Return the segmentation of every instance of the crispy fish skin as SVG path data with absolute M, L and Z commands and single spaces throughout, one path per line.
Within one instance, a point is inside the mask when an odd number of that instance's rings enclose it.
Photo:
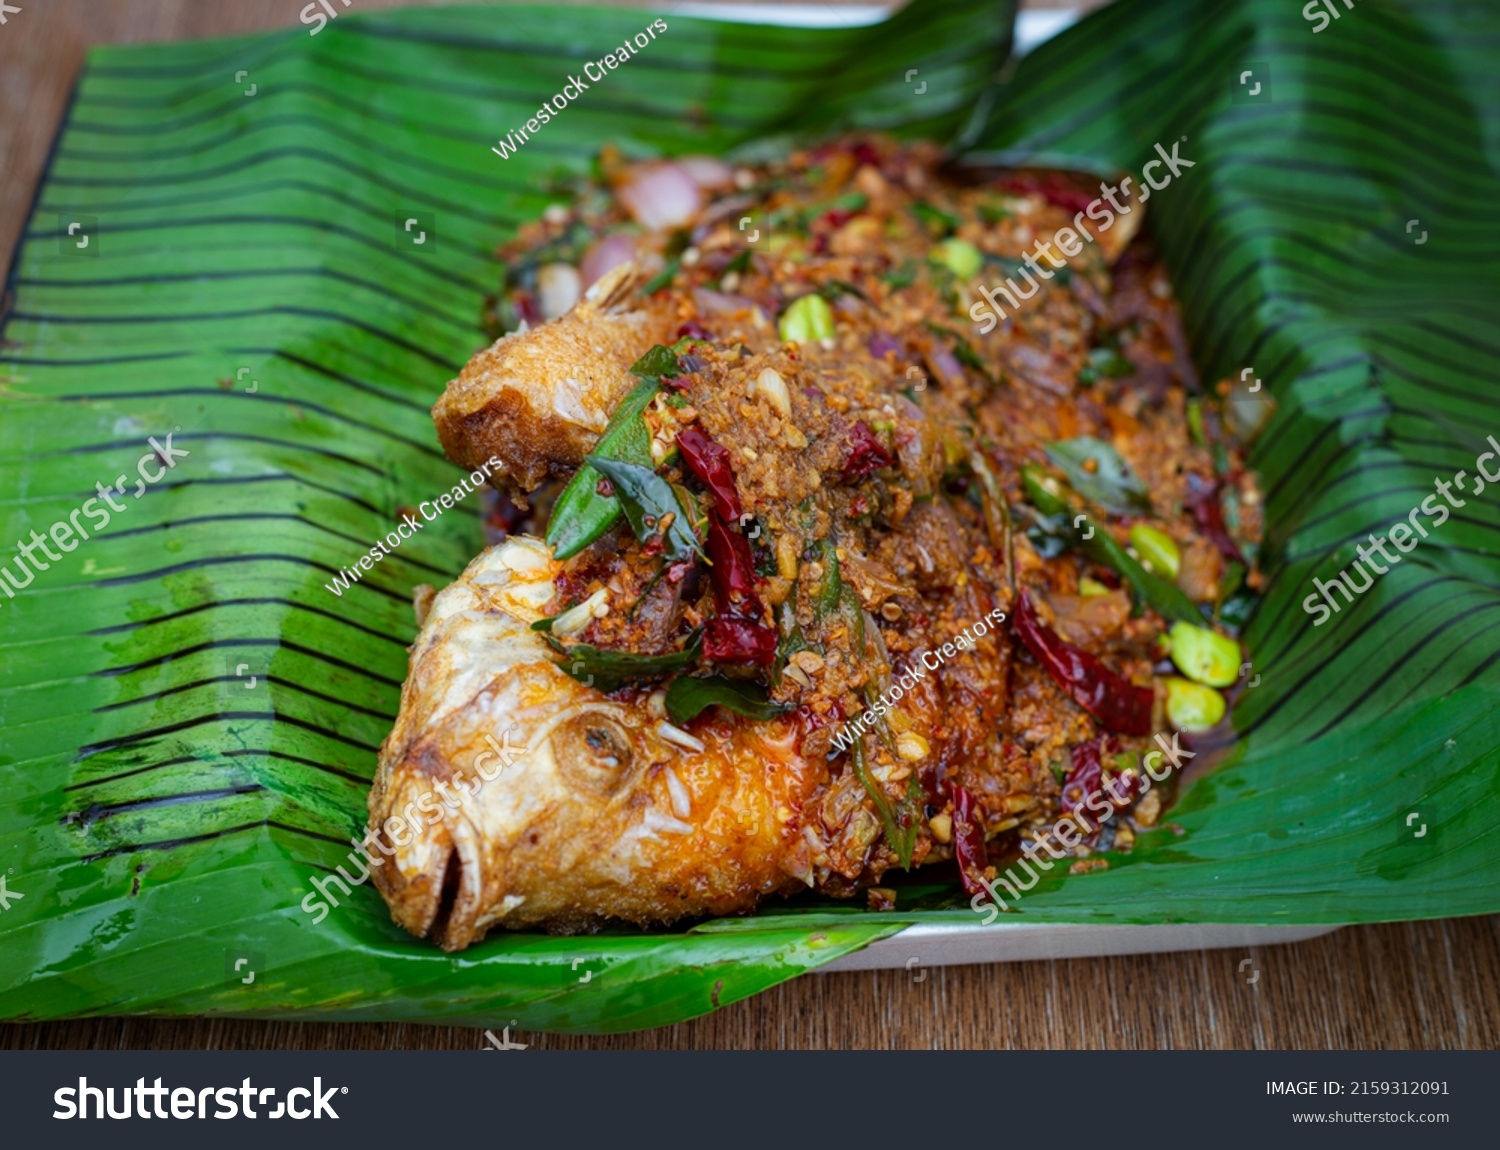
M 459 580 L 438 595 L 413 651 L 397 724 L 381 750 L 377 779 L 369 800 L 372 855 L 374 880 L 400 925 L 453 951 L 477 942 L 493 926 L 572 932 L 594 928 L 607 917 L 642 923 L 748 910 L 769 894 L 802 886 L 785 863 L 797 850 L 798 814 L 829 777 L 826 762 L 810 763 L 797 753 L 798 729 L 794 717 L 755 724 L 726 718 L 700 727 L 701 752 L 665 737 L 646 700 L 620 702 L 572 678 L 555 664 L 541 636 L 529 628 L 553 592 L 554 563 L 542 543 L 517 536 L 480 554 Z
M 472 358 L 431 410 L 440 441 L 447 457 L 470 469 L 493 457 L 502 464 L 492 479 L 499 487 L 525 494 L 552 475 L 564 475 L 576 468 L 603 430 L 613 409 L 634 381 L 627 371 L 642 349 L 670 339 L 676 317 L 667 305 L 632 298 L 639 277 L 634 265 L 626 263 L 603 276 L 567 314 L 534 330 L 509 334 Z

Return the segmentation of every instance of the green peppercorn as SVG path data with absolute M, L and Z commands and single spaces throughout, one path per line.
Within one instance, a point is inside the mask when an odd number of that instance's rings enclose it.
M 929 256 L 932 260 L 947 267 L 960 279 L 967 280 L 977 275 L 982 265 L 983 257 L 980 251 L 971 244 L 959 238 L 951 238 L 934 246 Z
M 1230 686 L 1238 680 L 1241 661 L 1241 650 L 1235 640 L 1206 628 L 1183 622 L 1176 622 L 1169 631 L 1170 651 L 1173 662 L 1189 679 L 1214 687 Z
M 1215 689 L 1176 677 L 1169 677 L 1164 680 L 1166 689 L 1166 714 L 1172 726 L 1183 732 L 1200 732 L 1210 730 L 1223 719 L 1226 708 L 1224 697 Z
M 830 306 L 822 296 L 814 294 L 802 297 L 790 305 L 781 318 L 778 329 L 781 341 L 802 343 L 833 337 L 835 333 L 833 316 Z
M 1136 523 L 1129 529 L 1129 538 L 1147 568 L 1156 574 L 1170 580 L 1175 580 L 1180 570 L 1181 558 L 1180 551 L 1174 540 L 1163 531 L 1146 523 Z

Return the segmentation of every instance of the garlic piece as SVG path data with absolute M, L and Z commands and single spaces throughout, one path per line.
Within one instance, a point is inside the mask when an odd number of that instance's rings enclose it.
M 552 622 L 551 633 L 555 636 L 568 637 L 582 631 L 593 619 L 601 617 L 608 612 L 607 595 L 606 589 L 601 588 L 586 599 L 561 613 Z
M 756 380 L 757 388 L 783 417 L 791 417 L 791 398 L 786 383 L 780 374 L 770 367 L 762 370 Z
M 946 813 L 935 815 L 929 820 L 929 825 L 935 839 L 940 843 L 946 844 L 952 841 L 952 816 Z
M 558 318 L 570 310 L 579 300 L 582 289 L 581 277 L 577 269 L 567 264 L 553 263 L 545 265 L 538 270 L 537 277 L 538 306 L 544 318 L 549 320 Z
M 907 762 L 916 762 L 922 760 L 930 754 L 930 745 L 924 737 L 913 731 L 905 731 L 898 736 L 896 742 L 898 755 Z

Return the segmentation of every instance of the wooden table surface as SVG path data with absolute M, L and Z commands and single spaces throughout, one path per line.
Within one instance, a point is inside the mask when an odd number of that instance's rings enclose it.
M 587 1048 L 1205 1048 L 1492 1048 L 1500 1044 L 1500 916 L 1352 928 L 1300 944 L 1252 949 L 931 969 L 920 983 L 904 970 L 807 976 L 698 1020 L 658 1030 L 606 1037 L 511 1035 L 542 1049 Z M 86 49 L 95 43 L 198 38 L 296 24 L 301 0 L 18 0 L 0 31 L 0 250 L 10 256 Z M 11 1048 L 371 1048 L 478 1049 L 485 1044 L 480 1031 L 441 1026 L 189 1020 L 98 1019 L 0 1028 L 0 1046 Z M 423 0 L 354 0 L 365 11 Z

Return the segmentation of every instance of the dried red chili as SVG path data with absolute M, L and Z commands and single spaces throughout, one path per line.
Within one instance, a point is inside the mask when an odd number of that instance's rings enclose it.
M 1017 636 L 1063 689 L 1108 730 L 1130 735 L 1144 736 L 1150 733 L 1154 694 L 1153 689 L 1135 686 L 1108 668 L 1095 656 L 1065 641 L 1039 620 L 1027 589 L 1023 589 L 1017 599 L 1014 626 Z
M 760 622 L 764 608 L 755 588 L 756 577 L 750 542 L 736 529 L 743 510 L 734 482 L 729 452 L 697 427 L 687 427 L 678 434 L 677 443 L 686 467 L 708 488 L 714 500 L 708 527 L 707 550 L 712 566 L 710 574 L 718 615 L 705 623 L 703 653 L 708 660 L 721 663 L 768 665 L 774 661 L 778 640 L 776 631 Z
M 1099 198 L 1090 189 L 1080 186 L 1077 182 L 1057 172 L 1026 172 L 1003 177 L 997 181 L 1001 187 L 1020 195 L 1037 194 L 1050 203 L 1063 208 L 1071 214 L 1086 213 L 1087 208 Z
M 512 294 L 512 302 L 520 319 L 530 326 L 536 326 L 543 322 L 543 318 L 539 306 L 531 294 L 525 290 L 517 289 Z
M 721 663 L 742 663 L 769 665 L 774 661 L 777 644 L 776 632 L 759 623 L 746 619 L 722 615 L 709 619 L 704 625 L 703 655 L 711 661 Z
M 1070 768 L 1063 780 L 1060 804 L 1063 814 L 1072 817 L 1084 831 L 1092 834 L 1108 819 L 1110 810 L 1125 810 L 1145 790 L 1139 770 L 1126 774 L 1116 774 L 1105 784 L 1103 766 L 1106 759 L 1113 761 L 1119 753 L 1118 743 L 1109 735 L 1072 747 Z M 1090 818 L 1082 813 L 1085 808 L 1094 816 Z
M 527 513 L 518 507 L 508 495 L 491 490 L 486 490 L 486 525 L 507 535 L 513 533 Z M 398 514 L 405 512 L 415 515 L 418 509 L 397 507 Z
M 1221 497 L 1223 480 L 1208 482 L 1189 472 L 1188 478 L 1189 484 L 1188 504 L 1189 509 L 1199 530 L 1219 551 L 1225 559 L 1245 564 L 1243 554 L 1227 530 L 1223 517 Z
M 708 531 L 707 550 L 712 566 L 710 576 L 720 614 L 750 615 L 759 617 L 760 603 L 754 587 L 755 578 L 752 553 L 748 540 L 715 515 L 711 518 Z
M 1105 790 L 1116 809 L 1122 810 L 1128 807 L 1147 790 L 1143 775 L 1138 767 L 1133 767 L 1128 771 L 1116 773 L 1105 786 Z
M 984 834 L 984 812 L 982 807 L 965 788 L 949 783 L 949 790 L 952 797 L 952 833 L 955 856 L 959 866 L 963 888 L 966 894 L 973 895 L 986 890 L 979 880 L 983 878 L 988 865 L 987 850 Z
M 1089 834 L 1096 832 L 1112 811 L 1122 809 L 1137 796 L 1127 786 L 1123 790 L 1117 786 L 1105 787 L 1103 777 L 1103 762 L 1106 755 L 1111 758 L 1118 753 L 1118 745 L 1112 737 L 1105 736 L 1072 747 L 1070 768 L 1063 781 L 1060 804 L 1063 814 L 1071 817 Z M 1082 813 L 1085 808 L 1093 815 L 1092 820 Z
M 1088 803 L 1089 799 L 1100 791 L 1102 779 L 1102 740 L 1091 740 L 1072 747 L 1070 766 L 1061 784 L 1060 807 L 1063 814 L 1071 817 L 1086 831 L 1092 832 L 1098 826 L 1080 813 L 1086 807 L 1097 815 L 1101 813 L 1098 805 Z
M 688 468 L 711 492 L 718 515 L 729 524 L 738 524 L 742 512 L 742 507 L 734 481 L 729 452 L 696 426 L 689 426 L 677 434 L 677 445 Z
M 881 444 L 867 424 L 862 421 L 853 426 L 849 439 L 849 453 L 844 462 L 840 477 L 845 483 L 854 482 L 878 470 L 892 465 L 894 458 L 885 446 Z

